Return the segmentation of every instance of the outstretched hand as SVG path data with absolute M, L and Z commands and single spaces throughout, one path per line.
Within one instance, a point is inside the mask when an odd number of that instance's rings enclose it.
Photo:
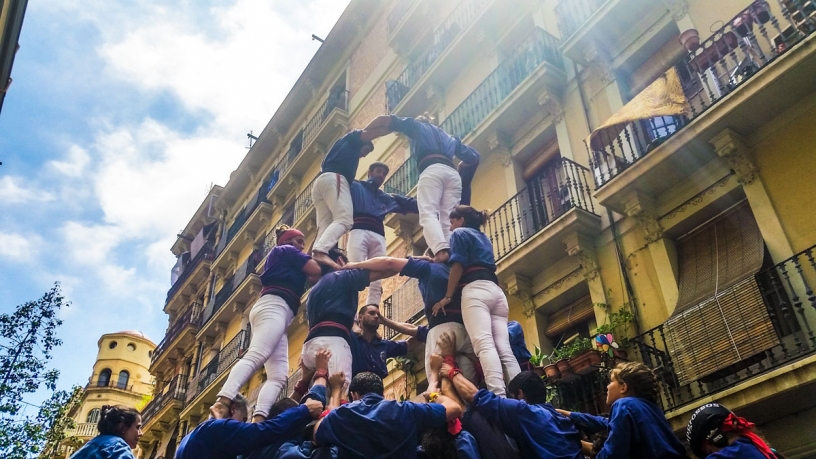
M 437 316 L 440 311 L 444 315 L 446 315 L 445 308 L 451 301 L 451 299 L 446 297 L 436 303 L 433 308 L 433 316 Z
M 322 371 L 328 371 L 328 367 L 329 361 L 332 355 L 331 351 L 327 349 L 322 349 L 317 352 L 315 359 L 315 367 L 316 371 L 324 370 Z
M 450 356 L 455 356 L 455 333 L 443 333 L 437 341 L 437 345 L 440 351 L 441 355 L 445 357 Z

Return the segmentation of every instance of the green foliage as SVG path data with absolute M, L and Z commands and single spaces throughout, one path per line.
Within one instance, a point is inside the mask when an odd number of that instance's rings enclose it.
M 56 336 L 56 330 L 63 322 L 56 317 L 60 309 L 69 305 L 62 296 L 59 284 L 55 284 L 41 299 L 20 304 L 13 313 L 0 315 L 0 457 L 8 459 L 24 459 L 34 457 L 63 438 L 65 425 L 70 425 L 70 420 L 66 420 L 68 405 L 76 396 L 76 390 L 72 393 L 64 391 L 54 392 L 51 397 L 42 404 L 36 417 L 21 417 L 24 396 L 35 392 L 42 386 L 51 391 L 55 391 L 59 372 L 55 369 L 47 369 L 47 363 L 52 357 L 52 350 L 63 343 Z
M 571 358 L 593 349 L 593 344 L 592 339 L 588 338 L 580 337 L 570 343 L 564 345 L 558 349 L 558 354 L 560 358 Z
M 534 366 L 538 366 L 542 365 L 542 361 L 548 357 L 544 354 L 538 346 L 534 344 L 534 351 L 531 356 L 529 360 L 530 364 Z

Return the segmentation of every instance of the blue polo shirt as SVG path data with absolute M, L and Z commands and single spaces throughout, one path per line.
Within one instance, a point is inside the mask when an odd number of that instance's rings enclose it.
M 425 315 L 431 328 L 443 323 L 453 322 L 458 323 L 463 323 L 461 312 L 461 289 L 457 289 L 450 303 L 446 306 L 444 314 L 433 315 L 433 306 L 446 296 L 450 268 L 447 264 L 430 262 L 422 259 L 409 258 L 406 264 L 399 274 L 418 279 L 419 289 L 423 299 Z
M 324 275 L 312 288 L 307 299 L 307 313 L 310 329 L 306 341 L 321 336 L 337 336 L 345 338 L 351 346 L 351 331 L 357 310 L 359 292 L 366 288 L 369 284 L 370 272 L 364 269 L 352 269 L 335 271 Z M 329 323 L 340 326 L 329 325 Z
M 477 229 L 466 227 L 461 227 L 456 229 L 451 233 L 450 246 L 451 253 L 449 263 L 461 263 L 464 268 L 464 273 L 460 281 L 460 287 L 476 280 L 490 280 L 498 284 L 498 280 L 495 275 L 496 267 L 492 244 L 486 235 Z
M 747 438 L 741 437 L 732 444 L 706 457 L 706 459 L 766 459 L 760 450 Z
M 339 457 L 339 453 L 336 446 L 329 446 L 317 447 L 312 441 L 302 441 L 292 440 L 285 443 L 277 450 L 276 454 L 270 456 L 266 456 L 256 459 L 314 459 L 318 458 L 323 459 L 335 459 Z
M 458 457 L 460 459 L 481 459 L 477 442 L 473 435 L 464 430 L 457 434 L 455 441 Z
M 474 409 L 486 418 L 498 421 L 502 430 L 517 441 L 522 457 L 531 458 L 583 459 L 580 433 L 569 419 L 558 414 L 550 403 L 535 405 L 528 404 L 524 401 L 500 397 L 482 388 L 475 396 L 472 405 Z M 623 455 L 616 458 L 629 457 Z
M 609 459 L 626 457 L 636 459 L 679 459 L 687 457 L 685 449 L 680 441 L 673 432 L 662 410 L 655 403 L 636 397 L 625 397 L 614 402 L 611 407 L 609 423 L 609 435 L 603 447 L 596 457 L 600 459 Z
M 531 354 L 527 348 L 523 333 L 523 329 L 520 323 L 516 321 L 508 321 L 508 329 L 510 340 L 510 344 L 514 355 L 521 366 L 527 366 L 531 357 Z
M 359 181 L 355 180 L 351 185 L 351 193 L 353 208 L 353 224 L 352 229 L 360 229 L 372 231 L 384 236 L 384 218 L 391 213 L 405 214 L 410 213 L 418 213 L 417 199 L 394 194 L 386 193 L 377 187 L 371 180 Z
M 370 393 L 365 395 L 359 400 L 333 410 L 324 418 L 316 433 L 316 440 L 319 445 L 337 445 L 340 451 L 340 457 L 358 459 L 407 459 L 416 457 L 419 434 L 429 428 L 440 428 L 446 425 L 445 407 L 440 404 L 429 404 L 384 400 L 382 396 Z
M 376 336 L 369 343 L 363 336 L 353 333 L 350 345 L 352 356 L 352 370 L 353 376 L 363 372 L 371 372 L 376 374 L 384 379 L 388 374 L 386 359 L 406 355 L 408 351 L 407 342 L 386 340 Z
M 605 432 L 609 430 L 609 419 L 605 417 L 592 415 L 587 413 L 571 412 L 570 414 L 570 418 L 578 429 L 590 435 L 600 432 Z
M 497 423 L 493 420 L 489 420 L 470 406 L 466 410 L 462 418 L 462 425 L 464 429 L 472 434 L 477 439 L 477 443 L 481 456 L 485 458 L 518 459 L 522 459 L 516 442 L 505 434 Z
M 275 444 L 280 444 L 299 433 L 312 419 L 306 406 L 301 405 L 285 411 L 275 418 L 259 423 L 247 423 L 231 419 L 210 419 L 199 425 L 181 441 L 176 452 L 175 459 L 233 459 L 238 455 L 245 455 L 256 449 Z
M 361 136 L 362 130 L 353 130 L 335 142 L 324 159 L 321 168 L 321 173 L 330 172 L 337 173 L 345 177 L 349 185 L 354 181 L 359 163 L 361 149 L 367 142 L 361 141 Z
M 409 136 L 412 155 L 416 158 L 419 170 L 422 171 L 431 164 L 442 163 L 453 167 L 452 161 L 455 157 L 467 164 L 472 164 L 478 162 L 479 156 L 476 150 L 462 143 L 459 139 L 452 136 L 440 128 L 431 124 L 420 122 L 412 118 L 403 118 L 391 114 L 391 129 Z
M 122 437 L 111 435 L 98 435 L 89 441 L 70 457 L 72 459 L 134 459 L 133 451 Z
M 306 289 L 307 277 L 303 270 L 304 265 L 312 258 L 292 245 L 285 244 L 273 248 L 266 257 L 263 273 L 260 277 L 263 286 L 261 296 L 268 294 L 277 295 L 284 299 L 296 315 L 300 305 L 300 300 Z

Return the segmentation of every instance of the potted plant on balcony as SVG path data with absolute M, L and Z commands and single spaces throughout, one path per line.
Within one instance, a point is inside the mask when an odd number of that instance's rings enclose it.
M 597 371 L 602 361 L 600 352 L 593 349 L 593 341 L 589 338 L 585 338 L 581 337 L 576 339 L 572 344 L 569 350 L 570 354 L 569 364 L 575 374 L 580 375 L 585 375 Z
M 567 383 L 572 381 L 577 378 L 572 369 L 569 362 L 569 357 L 571 352 L 572 346 L 571 344 L 567 344 L 553 351 L 552 359 L 556 360 L 555 364 L 557 369 L 560 374 L 560 381 Z
M 688 51 L 692 53 L 698 49 L 700 45 L 700 40 L 698 31 L 695 29 L 688 29 L 680 34 L 679 39 L 680 44 L 685 47 Z
M 542 363 L 547 356 L 545 355 L 537 345 L 534 345 L 534 351 L 529 360 L 530 364 L 533 368 L 533 372 L 542 377 L 546 376 L 543 368 Z

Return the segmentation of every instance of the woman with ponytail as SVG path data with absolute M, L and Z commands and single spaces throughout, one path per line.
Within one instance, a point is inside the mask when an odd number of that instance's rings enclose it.
M 738 416 L 722 405 L 715 403 L 711 403 L 702 406 L 694 412 L 687 426 L 686 436 L 688 442 L 696 456 L 701 459 L 706 458 L 727 459 L 731 458 L 750 459 L 782 459 L 781 455 L 773 450 L 757 433 L 754 424 Z
M 452 233 L 450 240 L 450 274 L 445 298 L 435 304 L 432 315 L 445 314 L 445 308 L 452 300 L 458 289 L 461 289 L 461 313 L 464 324 L 482 368 L 487 389 L 499 396 L 505 396 L 505 384 L 503 375 L 505 371 L 510 381 L 521 371 L 510 345 L 508 326 L 508 302 L 498 283 L 492 245 L 488 238 L 480 229 L 487 221 L 488 214 L 466 205 L 458 205 L 450 215 Z
M 97 426 L 100 434 L 87 443 L 73 455 L 70 459 L 134 459 L 132 449 L 136 448 L 142 433 L 141 429 L 142 425 L 140 413 L 133 408 L 120 405 L 112 406 L 106 405 L 101 407 L 100 418 Z
M 259 394 L 254 414 L 254 421 L 259 422 L 266 419 L 271 408 L 287 381 L 288 369 L 288 339 L 286 330 L 300 308 L 300 300 L 305 290 L 307 281 L 314 283 L 320 278 L 321 270 L 320 265 L 304 252 L 305 236 L 298 230 L 284 225 L 276 229 L 276 245 L 267 256 L 261 280 L 263 287 L 259 298 L 252 307 L 249 316 L 252 333 L 251 341 L 247 352 L 233 367 L 212 408 L 222 414 L 228 413 L 233 400 L 252 375 L 263 366 L 268 377 Z

